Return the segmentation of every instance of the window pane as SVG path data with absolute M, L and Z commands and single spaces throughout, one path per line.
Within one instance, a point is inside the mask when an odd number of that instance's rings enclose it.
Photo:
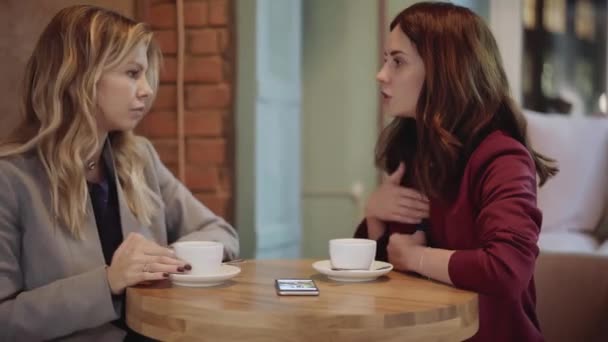
M 524 42 L 523 79 L 524 107 L 541 112 L 555 112 L 567 114 L 587 115 L 605 113 L 605 105 L 600 106 L 600 98 L 605 99 L 606 79 L 606 0 L 526 0 L 524 8 Z

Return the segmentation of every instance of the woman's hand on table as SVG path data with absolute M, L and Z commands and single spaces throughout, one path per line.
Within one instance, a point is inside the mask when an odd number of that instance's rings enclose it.
M 191 266 L 185 262 L 176 258 L 174 253 L 171 249 L 161 246 L 139 234 L 131 232 L 117 249 L 113 256 L 111 265 L 107 267 L 107 278 L 112 294 L 117 295 L 123 293 L 126 287 L 132 286 L 144 282 L 160 280 L 168 278 L 169 273 L 182 273 L 191 269 Z
M 404 271 L 408 271 L 413 270 L 415 263 L 419 262 L 419 253 L 421 248 L 425 248 L 427 244 L 425 233 L 422 231 L 417 231 L 412 234 L 391 234 L 387 247 L 388 260 L 397 270 Z

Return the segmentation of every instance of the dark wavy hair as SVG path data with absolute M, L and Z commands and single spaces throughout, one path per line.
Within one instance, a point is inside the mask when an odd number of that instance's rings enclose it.
M 395 118 L 382 132 L 376 146 L 376 166 L 392 174 L 402 160 L 406 165 L 406 174 L 402 183 L 415 187 L 429 196 L 440 198 L 455 193 L 459 184 L 467 161 L 474 150 L 487 135 L 496 130 L 502 130 L 521 143 L 528 149 L 534 161 L 541 185 L 558 171 L 552 160 L 533 150 L 526 135 L 526 121 L 521 111 L 511 98 L 507 79 L 495 39 L 484 21 L 469 9 L 449 3 L 431 2 L 422 2 L 409 7 L 396 16 L 390 25 L 391 31 L 398 27 L 414 44 L 425 65 L 426 75 L 416 107 L 415 118 Z

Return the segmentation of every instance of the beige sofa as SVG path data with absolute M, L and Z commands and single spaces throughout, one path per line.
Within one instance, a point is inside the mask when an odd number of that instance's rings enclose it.
M 582 118 L 526 112 L 528 131 L 533 147 L 540 152 L 557 159 L 561 172 L 538 191 L 538 205 L 543 211 L 543 225 L 539 240 L 541 252 L 537 262 L 535 274 L 537 293 L 537 310 L 543 333 L 548 342 L 571 341 L 608 341 L 608 239 L 608 149 L 608 118 Z

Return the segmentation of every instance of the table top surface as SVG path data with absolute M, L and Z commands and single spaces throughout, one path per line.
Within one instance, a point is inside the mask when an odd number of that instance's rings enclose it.
M 242 324 L 248 327 L 280 326 L 287 327 L 296 325 L 299 329 L 306 325 L 315 329 L 388 329 L 460 320 L 464 326 L 477 328 L 478 310 L 477 294 L 459 289 L 414 275 L 393 271 L 373 281 L 358 283 L 336 282 L 315 271 L 312 266 L 314 260 L 247 260 L 236 265 L 242 269 L 239 275 L 218 286 L 203 288 L 176 287 L 166 280 L 147 287 L 135 287 L 127 289 L 127 322 L 137 331 L 141 331 L 143 326 L 166 325 L 168 330 L 171 317 L 182 322 L 190 320 L 205 324 L 211 323 L 238 326 Z M 306 278 L 314 280 L 320 292 L 319 296 L 280 296 L 276 294 L 274 283 L 277 278 Z

